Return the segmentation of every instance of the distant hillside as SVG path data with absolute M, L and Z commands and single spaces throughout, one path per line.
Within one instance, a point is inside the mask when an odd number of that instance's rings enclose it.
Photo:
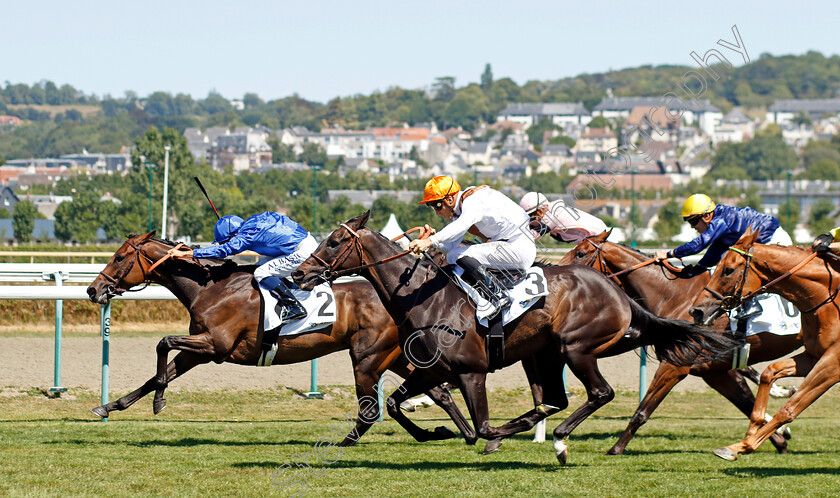
M 7 159 L 77 152 L 84 147 L 91 151 L 114 152 L 133 141 L 133 137 L 151 125 L 173 127 L 182 131 L 187 127 L 262 125 L 274 129 L 297 125 L 319 130 L 325 124 L 357 129 L 397 122 L 415 123 L 435 121 L 440 127 L 460 126 L 470 130 L 482 122 L 492 122 L 500 110 L 512 102 L 582 102 L 590 110 L 607 95 L 608 89 L 616 96 L 654 96 L 673 91 L 678 94 L 677 85 L 686 71 L 697 70 L 696 66 L 645 66 L 601 73 L 580 75 L 555 81 L 530 81 L 520 85 L 509 78 L 494 79 L 489 64 L 484 74 L 476 75 L 481 84 L 471 83 L 458 87 L 453 78 L 437 78 L 430 92 L 397 88 L 365 95 L 337 97 L 324 104 L 292 96 L 266 102 L 253 92 L 246 94 L 235 104 L 215 92 L 202 99 L 194 99 L 191 95 L 156 92 L 142 99 L 129 90 L 122 98 L 88 96 L 66 84 L 59 87 L 48 81 L 32 85 L 7 83 L 0 91 L 0 113 L 12 114 L 32 122 L 0 135 L 0 148 Z M 758 109 L 768 106 L 776 99 L 803 98 L 833 98 L 840 94 L 840 56 L 809 52 L 803 55 L 775 56 L 763 54 L 748 64 L 735 68 L 717 68 L 722 78 L 714 83 L 711 79 L 705 97 L 727 112 L 734 105 Z

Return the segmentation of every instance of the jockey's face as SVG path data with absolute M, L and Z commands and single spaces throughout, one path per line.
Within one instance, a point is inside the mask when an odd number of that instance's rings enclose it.
M 435 209 L 435 213 L 441 216 L 447 220 L 451 221 L 454 217 L 455 196 L 447 196 L 442 199 L 441 209 Z
M 709 225 L 714 215 L 713 211 L 697 218 L 690 218 L 688 221 L 691 226 L 700 233 L 704 233 L 709 227 Z

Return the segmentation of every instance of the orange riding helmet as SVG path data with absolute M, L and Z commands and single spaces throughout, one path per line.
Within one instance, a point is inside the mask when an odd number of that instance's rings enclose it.
M 423 204 L 442 199 L 447 196 L 457 194 L 461 189 L 459 183 L 454 179 L 448 176 L 438 176 L 429 180 L 426 184 L 424 190 L 424 195 L 423 200 L 418 203 Z

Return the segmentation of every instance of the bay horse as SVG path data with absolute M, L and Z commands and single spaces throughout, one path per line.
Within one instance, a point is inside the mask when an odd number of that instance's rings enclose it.
M 155 415 L 165 408 L 164 391 L 169 383 L 197 365 L 213 361 L 255 366 L 262 351 L 261 307 L 259 291 L 253 276 L 254 266 L 240 266 L 230 261 L 202 265 L 193 259 L 173 259 L 166 256 L 175 243 L 153 238 L 154 232 L 131 237 L 118 249 L 105 268 L 86 290 L 92 302 L 104 304 L 111 298 L 145 282 L 155 282 L 169 289 L 190 313 L 189 335 L 163 337 L 157 347 L 157 373 L 138 389 L 115 401 L 92 409 L 93 414 L 106 418 L 113 410 L 124 410 L 152 391 L 156 391 L 153 406 Z M 397 328 L 368 282 L 360 281 L 333 284 L 338 319 L 332 326 L 293 336 L 280 336 L 273 365 L 302 362 L 349 348 L 354 370 L 358 413 L 355 428 L 342 440 L 341 446 L 353 445 L 378 418 L 377 385 L 385 369 L 390 370 L 405 378 L 413 368 L 401 352 L 397 339 Z M 477 437 L 446 391 L 434 385 L 428 393 L 450 416 L 463 434 L 468 444 L 474 444 Z M 442 425 L 435 430 L 413 433 L 421 441 L 447 439 L 457 435 Z M 168 353 L 174 350 L 179 351 L 172 361 L 168 362 Z
M 703 292 L 694 300 L 691 312 L 697 322 L 702 323 L 722 312 L 731 309 L 760 292 L 773 292 L 790 301 L 801 310 L 802 322 L 801 333 L 805 348 L 803 353 L 772 363 L 763 372 L 746 436 L 741 442 L 715 450 L 716 455 L 730 461 L 735 461 L 740 453 L 752 453 L 781 425 L 790 423 L 806 408 L 840 380 L 840 306 L 835 302 L 840 275 L 827 261 L 817 257 L 810 250 L 793 246 L 788 247 L 755 243 L 759 232 L 748 231 L 724 255 Z M 774 381 L 789 376 L 805 376 L 801 386 L 769 421 L 765 421 L 770 386 Z
M 659 264 L 641 266 L 629 272 L 621 273 L 653 258 L 629 247 L 607 241 L 608 231 L 582 241 L 561 260 L 559 264 L 586 264 L 607 275 L 616 274 L 613 279 L 630 297 L 658 316 L 682 319 L 693 319 L 689 313 L 694 297 L 700 294 L 711 278 L 707 271 L 690 278 L 683 278 L 666 266 Z M 607 453 L 611 455 L 622 455 L 638 429 L 645 423 L 671 390 L 689 374 L 698 376 L 749 417 L 755 403 L 755 397 L 739 371 L 731 369 L 732 354 L 689 366 L 679 366 L 666 361 L 660 363 L 644 397 L 616 444 Z M 802 339 L 796 335 L 778 335 L 764 332 L 746 337 L 750 347 L 749 364 L 773 360 L 790 353 L 802 346 Z M 791 437 L 788 429 L 771 435 L 771 442 L 779 453 L 787 453 L 787 438 Z M 729 325 L 726 315 L 722 315 L 713 323 L 716 329 L 726 331 Z
M 565 438 L 587 417 L 614 397 L 614 392 L 598 370 L 598 359 L 626 352 L 640 346 L 652 345 L 658 357 L 680 364 L 689 364 L 708 355 L 727 354 L 734 346 L 732 339 L 717 332 L 692 325 L 688 322 L 658 318 L 632 301 L 613 283 L 593 269 L 577 265 L 544 267 L 547 284 L 548 295 L 506 328 L 504 367 L 532 357 L 540 376 L 543 389 L 542 404 L 500 427 L 490 427 L 485 380 L 488 370 L 484 333 L 476 325 L 474 306 L 454 282 L 449 271 L 421 258 L 403 258 L 402 248 L 365 226 L 369 216 L 368 212 L 343 224 L 321 243 L 316 250 L 291 276 L 301 289 L 311 289 L 322 280 L 330 281 L 342 274 L 358 273 L 370 281 L 399 329 L 400 346 L 416 368 L 387 402 L 388 413 L 410 432 L 419 429 L 400 412 L 399 405 L 406 399 L 442 382 L 449 382 L 460 388 L 478 436 L 488 440 L 504 438 L 529 429 L 548 415 L 568 406 L 561 374 L 565 363 L 583 383 L 587 392 L 587 401 L 554 430 L 555 453 L 560 463 L 565 464 L 568 454 Z

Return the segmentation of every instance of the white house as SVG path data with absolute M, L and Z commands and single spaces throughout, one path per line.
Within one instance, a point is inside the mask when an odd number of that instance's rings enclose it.
M 553 123 L 560 126 L 573 123 L 583 125 L 587 124 L 591 119 L 591 115 L 580 102 L 575 103 L 511 103 L 498 114 L 497 121 L 511 121 L 530 126 L 536 124 L 547 117 Z
M 600 115 L 610 119 L 615 118 L 628 118 L 635 107 L 655 107 L 668 108 L 672 117 L 682 113 L 681 117 L 686 124 L 698 123 L 699 127 L 709 136 L 713 135 L 715 125 L 723 116 L 722 111 L 710 103 L 709 99 L 686 101 L 674 98 L 654 97 L 613 97 L 602 100 L 593 110 L 592 116 Z
M 822 117 L 828 115 L 840 116 L 840 99 L 781 99 L 776 101 L 768 110 L 766 116 L 768 121 L 778 124 L 782 124 L 790 122 L 796 116 L 804 113 L 814 120 L 818 120 Z

